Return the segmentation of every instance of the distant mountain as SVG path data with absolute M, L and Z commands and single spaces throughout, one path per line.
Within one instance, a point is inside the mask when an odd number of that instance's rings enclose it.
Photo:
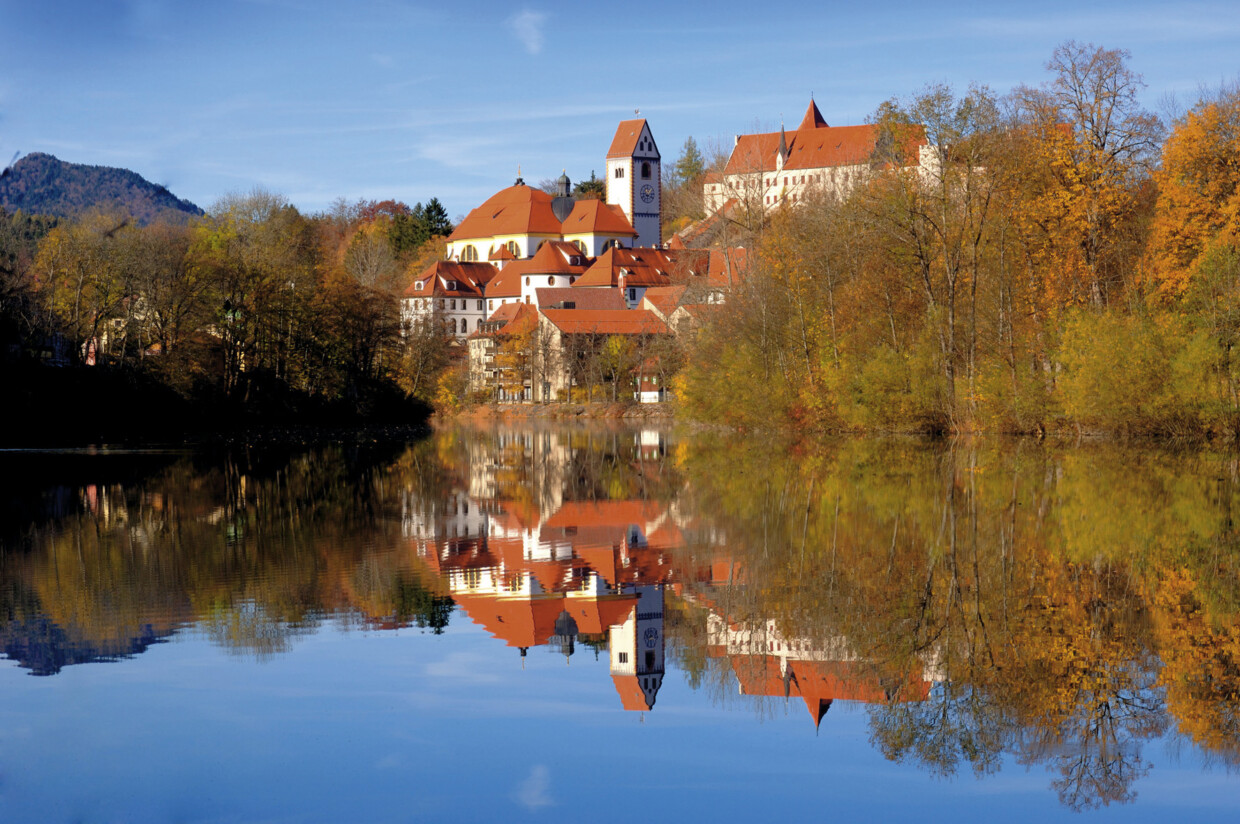
M 150 182 L 134 172 L 120 168 L 67 163 L 45 153 L 31 153 L 18 160 L 0 180 L 0 207 L 9 212 L 20 210 L 26 213 L 66 217 L 76 217 L 96 207 L 127 213 L 140 223 L 165 222 L 182 224 L 204 212 L 193 203 L 177 198 L 164 187 Z

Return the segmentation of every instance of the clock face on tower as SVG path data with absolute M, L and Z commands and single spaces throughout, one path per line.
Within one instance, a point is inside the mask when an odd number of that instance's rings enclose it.
M 640 196 L 643 202 L 649 203 L 653 201 L 655 193 L 654 187 L 647 183 L 640 189 Z

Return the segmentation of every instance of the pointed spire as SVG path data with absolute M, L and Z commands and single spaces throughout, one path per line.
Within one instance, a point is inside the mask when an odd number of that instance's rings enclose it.
M 811 94 L 811 101 L 804 117 L 798 129 L 799 130 L 823 128 L 829 127 L 815 103 Z
M 789 154 L 787 143 L 785 129 L 781 121 L 780 142 L 778 152 L 780 164 L 782 168 L 783 163 L 787 161 Z
M 517 178 L 514 184 L 516 186 L 521 186 L 525 185 L 525 181 L 523 180 L 520 163 L 518 166 L 518 173 Z

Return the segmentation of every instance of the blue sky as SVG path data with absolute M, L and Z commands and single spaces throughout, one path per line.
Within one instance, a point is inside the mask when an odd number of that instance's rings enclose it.
M 599 172 L 617 122 L 641 109 L 666 159 L 674 159 L 690 134 L 702 145 L 730 142 L 733 134 L 800 120 L 812 92 L 832 126 L 862 122 L 884 98 L 910 95 L 928 82 L 983 83 L 1000 92 L 1045 81 L 1044 64 L 1056 45 L 1070 38 L 1131 51 L 1131 66 L 1146 78 L 1146 105 L 1156 110 L 1168 93 L 1189 105 L 1200 89 L 1240 78 L 1240 9 L 1234 0 L 1197 3 L 1093 2 L 992 3 L 716 2 L 712 4 L 511 2 L 321 2 L 317 0 L 226 0 L 192 3 L 164 0 L 0 0 L 0 164 L 18 152 L 45 151 L 72 162 L 128 167 L 206 208 L 223 195 L 261 186 L 284 195 L 307 213 L 326 209 L 336 198 L 396 198 L 411 203 L 438 196 L 455 218 L 515 179 L 518 163 L 531 183 L 566 170 L 574 180 Z

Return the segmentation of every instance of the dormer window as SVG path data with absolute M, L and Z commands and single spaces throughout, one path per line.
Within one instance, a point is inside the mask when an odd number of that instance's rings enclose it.
M 415 283 L 415 291 L 419 291 L 423 290 L 424 284 L 423 282 L 419 281 Z
M 457 289 L 457 285 L 455 281 L 446 281 L 445 285 L 445 289 L 449 291 L 454 291 Z

